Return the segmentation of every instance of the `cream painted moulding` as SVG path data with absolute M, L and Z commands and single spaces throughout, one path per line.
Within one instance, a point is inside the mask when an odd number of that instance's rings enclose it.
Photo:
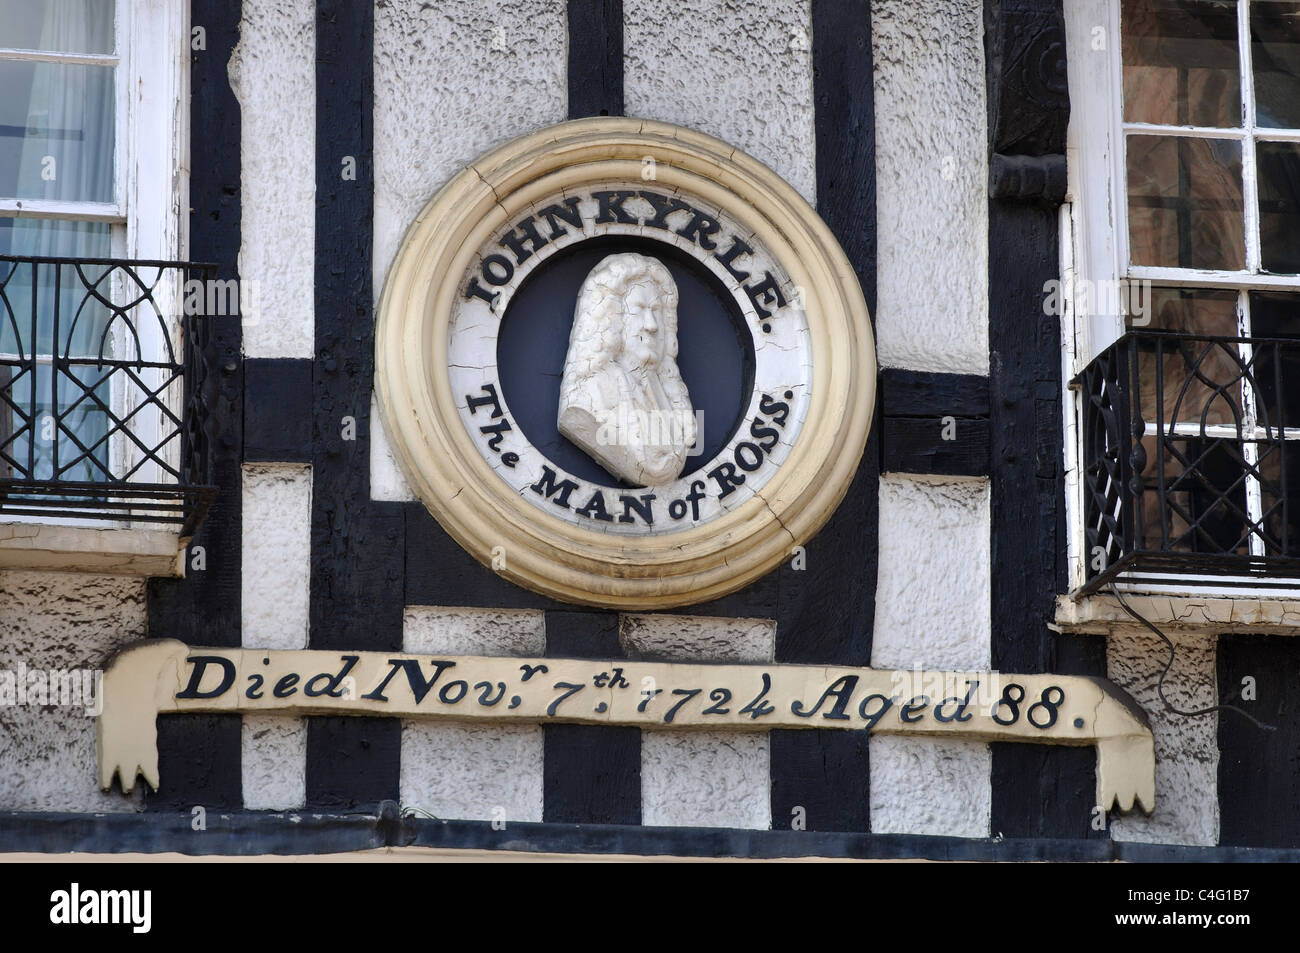
M 707 601 L 738 589 L 773 570 L 823 525 L 841 501 L 857 470 L 871 423 L 876 385 L 876 361 L 868 311 L 852 266 L 825 224 L 797 192 L 766 166 L 724 142 L 682 127 L 645 120 L 605 117 L 563 123 L 508 143 L 472 163 L 433 197 L 409 228 L 385 284 L 379 307 L 376 338 L 376 393 L 393 452 L 412 489 L 449 533 L 476 559 L 517 584 L 566 602 L 627 609 L 656 609 Z M 486 246 L 550 197 L 618 185 L 689 195 L 729 217 L 776 263 L 783 289 L 798 289 L 807 354 L 798 432 L 757 492 L 706 522 L 664 533 L 600 532 L 552 515 L 528 500 L 493 467 L 466 426 L 463 396 L 455 393 L 449 363 L 451 330 L 467 286 Z M 643 177 L 647 156 L 654 160 L 653 182 Z
M 183 578 L 185 574 L 185 553 L 191 539 L 170 531 L 151 529 L 90 527 L 15 521 L 0 523 L 0 570 L 35 570 L 157 577 Z

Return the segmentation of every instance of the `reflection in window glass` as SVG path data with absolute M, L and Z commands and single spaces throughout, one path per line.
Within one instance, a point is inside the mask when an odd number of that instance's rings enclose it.
M 1240 376 L 1234 345 L 1224 347 L 1197 340 L 1180 340 L 1172 336 L 1160 342 L 1159 352 L 1155 342 L 1143 341 L 1138 354 L 1138 376 L 1141 383 L 1140 410 L 1144 420 L 1201 424 L 1203 413 L 1206 424 L 1232 424 L 1240 419 L 1240 387 L 1232 386 L 1222 391 L 1216 386 L 1222 382 L 1236 382 Z M 1151 320 L 1146 329 L 1176 331 L 1191 335 L 1234 337 L 1238 335 L 1237 294 L 1233 291 L 1198 291 L 1170 288 L 1154 288 L 1151 297 Z
M 1242 125 L 1236 13 L 1236 3 L 1231 0 L 1124 0 L 1122 7 L 1122 41 L 1124 117 L 1127 121 L 1171 125 L 1235 127 Z
M 1242 471 L 1244 467 L 1241 444 L 1232 440 L 1167 437 L 1161 440 L 1152 434 L 1141 440 L 1148 462 L 1142 474 L 1141 518 L 1139 547 L 1178 552 L 1230 552 L 1248 556 L 1250 529 Z M 1165 506 L 1161 508 L 1159 492 L 1162 475 L 1165 493 Z
M 1126 137 L 1127 155 L 1130 255 L 1132 264 L 1240 271 L 1244 266 L 1244 239 L 1240 142 L 1232 140 L 1136 135 Z
M 1300 273 L 1300 143 L 1259 141 L 1256 145 L 1260 219 L 1261 265 L 1264 271 L 1292 274 Z
M 1266 554 L 1272 556 L 1300 556 L 1300 507 L 1295 502 L 1300 499 L 1300 441 L 1260 443 L 1261 501 Z
M 1255 92 L 1256 124 L 1263 127 L 1286 128 L 1300 128 L 1300 2 L 1254 2 L 1250 8 L 1251 52 Z
M 1283 427 L 1300 427 L 1300 296 L 1281 292 L 1257 292 L 1250 295 L 1252 335 L 1264 339 L 1287 339 L 1293 343 L 1279 345 L 1260 342 L 1254 345 L 1254 365 L 1260 426 Z

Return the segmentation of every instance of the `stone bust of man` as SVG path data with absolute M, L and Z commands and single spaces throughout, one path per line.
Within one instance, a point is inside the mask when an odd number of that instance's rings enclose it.
M 580 289 L 563 374 L 558 415 L 558 430 L 612 474 L 633 485 L 652 486 L 671 482 L 680 475 L 698 433 L 688 390 L 677 366 L 677 287 L 667 268 L 658 259 L 635 253 L 621 253 L 605 257 L 589 272 Z

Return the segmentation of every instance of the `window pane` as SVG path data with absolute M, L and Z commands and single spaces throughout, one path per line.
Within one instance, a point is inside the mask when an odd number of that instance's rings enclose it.
M 55 284 L 52 266 L 41 266 L 34 290 L 31 266 L 2 262 L 0 266 L 0 353 L 31 355 L 32 351 L 32 293 L 36 293 L 36 352 L 46 354 L 53 350 L 53 308 Z M 106 258 L 110 256 L 110 225 L 103 223 L 22 219 L 0 219 L 0 254 L 19 256 Z M 65 346 L 72 354 L 89 354 L 108 319 L 106 309 L 88 306 L 74 324 L 73 319 L 85 293 L 84 284 L 74 271 L 64 268 L 59 282 L 60 302 L 59 317 L 61 351 Z M 82 269 L 88 280 L 93 282 L 100 272 L 88 265 Z M 76 340 L 68 340 L 70 328 Z
M 1237 344 L 1230 342 L 1217 342 L 1172 335 L 1142 339 L 1139 343 L 1138 370 L 1142 390 L 1139 407 L 1143 420 L 1153 426 L 1158 421 L 1166 427 L 1172 423 L 1191 424 L 1198 428 L 1216 425 L 1240 426 L 1243 420 L 1241 400 L 1242 370 Z
M 65 366 L 56 381 L 48 356 L 55 350 L 55 302 L 57 293 L 58 354 L 73 357 L 98 355 L 105 344 L 111 357 L 114 342 L 105 336 L 111 314 L 100 302 L 86 299 L 86 286 L 105 276 L 105 266 L 62 266 L 57 275 L 52 264 L 0 262 L 0 393 L 8 396 L 0 399 L 0 479 L 22 474 L 37 479 L 102 480 L 108 459 L 108 418 L 105 408 L 112 405 L 108 370 L 95 364 Z M 103 258 L 110 254 L 110 225 L 68 221 L 0 219 L 0 255 Z M 111 279 L 97 285 L 105 296 L 112 296 Z
M 0 47 L 70 53 L 107 54 L 114 52 L 114 0 L 0 0 Z
M 1160 341 L 1143 341 L 1138 352 L 1138 373 L 1141 384 L 1140 411 L 1145 422 L 1184 422 L 1200 426 L 1203 411 L 1206 424 L 1235 424 L 1240 416 L 1239 368 L 1233 344 L 1226 348 L 1203 341 L 1180 340 L 1171 336 Z M 1154 288 L 1151 293 L 1149 330 L 1170 330 L 1192 335 L 1237 337 L 1237 292 Z
M 0 196 L 33 199 L 108 202 L 114 201 L 113 165 L 115 133 L 114 110 L 114 68 L 0 60 L 0 191 Z
M 1251 4 L 1251 51 L 1256 103 L 1256 124 L 1260 126 L 1286 128 L 1300 127 L 1300 2 L 1256 2 Z
M 1177 552 L 1249 554 L 1250 521 L 1247 514 L 1242 445 L 1233 440 L 1164 438 L 1149 435 L 1141 440 L 1146 456 L 1146 466 L 1142 472 L 1141 533 L 1140 547 L 1151 550 L 1163 549 Z M 1161 508 L 1159 490 L 1163 471 L 1165 505 Z
M 1272 556 L 1300 556 L 1300 441 L 1260 443 L 1261 500 L 1266 554 Z
M 1244 238 L 1240 142 L 1232 140 L 1136 135 L 1127 137 L 1127 156 L 1130 256 L 1132 264 L 1238 271 L 1244 267 Z
M 1122 6 L 1122 53 L 1125 120 L 1134 122 L 1222 127 L 1236 127 L 1242 124 L 1235 1 L 1211 2 L 1204 0 L 1125 0 Z
M 1291 274 L 1300 273 L 1300 143 L 1266 142 L 1256 143 L 1260 217 L 1261 265 L 1265 271 Z
M 1254 381 L 1256 389 L 1258 422 L 1261 426 L 1278 427 L 1300 427 L 1300 296 L 1282 293 L 1251 293 L 1251 320 L 1253 336 L 1261 338 L 1283 338 L 1295 343 L 1277 344 L 1258 343 L 1254 345 Z

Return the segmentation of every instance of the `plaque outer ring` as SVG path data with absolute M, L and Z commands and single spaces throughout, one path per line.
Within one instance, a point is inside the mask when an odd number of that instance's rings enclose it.
M 559 601 L 627 610 L 654 610 L 703 602 L 733 592 L 771 572 L 826 524 L 856 475 L 873 417 L 877 367 L 869 313 L 854 270 L 827 226 L 797 192 L 765 165 L 718 139 L 672 124 L 617 117 L 598 117 L 562 123 L 509 142 L 474 161 L 439 190 L 410 225 L 387 277 L 378 310 L 376 334 L 376 390 L 381 416 L 395 457 L 412 490 L 449 534 L 479 561 L 511 581 Z M 783 465 L 754 498 L 702 526 L 663 536 L 622 536 L 591 531 L 550 516 L 515 493 L 482 458 L 460 419 L 447 375 L 447 335 L 454 304 L 479 248 L 528 212 L 530 205 L 547 194 L 613 180 L 668 189 L 680 187 L 723 207 L 765 243 L 795 285 L 802 287 L 812 347 L 811 400 L 800 434 Z M 655 182 L 643 183 L 646 156 L 654 158 Z

